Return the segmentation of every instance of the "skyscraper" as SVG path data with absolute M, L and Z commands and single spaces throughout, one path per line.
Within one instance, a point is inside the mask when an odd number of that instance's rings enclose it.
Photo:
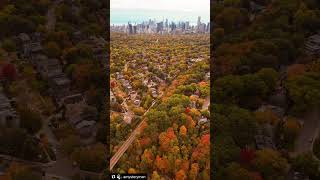
M 199 29 L 201 22 L 201 18 L 202 17 L 198 16 L 197 26 Z
M 185 25 L 187 30 L 188 28 L 189 30 L 189 21 L 187 21 Z
M 167 30 L 168 26 L 168 19 L 166 19 L 165 23 L 165 27 Z
M 131 34 L 133 33 L 132 24 L 130 23 L 128 23 L 128 33 Z

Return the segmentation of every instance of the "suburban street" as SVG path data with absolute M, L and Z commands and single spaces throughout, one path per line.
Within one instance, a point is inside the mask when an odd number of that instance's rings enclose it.
M 315 140 L 319 132 L 320 126 L 320 115 L 318 110 L 313 110 L 305 114 L 304 124 L 299 136 L 297 139 L 295 146 L 295 150 L 294 155 L 298 155 L 303 153 L 312 151 L 313 147 L 314 140 Z
M 71 177 L 77 173 L 78 171 L 79 173 L 79 168 L 75 167 L 72 166 L 72 162 L 68 157 L 62 156 L 62 155 L 58 153 L 57 157 L 57 161 L 53 164 L 45 169 L 46 174 L 46 178 L 59 177 Z
M 50 9 L 48 10 L 47 15 L 47 22 L 46 27 L 48 30 L 52 30 L 52 32 L 55 28 L 56 18 L 55 13 L 55 9 L 57 5 L 61 2 L 63 1 L 61 0 L 56 0 L 52 2 L 52 6 L 48 8 Z

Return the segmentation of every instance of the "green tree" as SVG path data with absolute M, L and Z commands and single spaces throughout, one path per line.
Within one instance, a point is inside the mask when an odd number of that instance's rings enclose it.
M 255 167 L 262 173 L 263 177 L 264 177 L 268 179 L 275 179 L 284 178 L 287 174 L 289 169 L 289 165 L 286 159 L 282 157 L 281 156 L 279 152 L 269 149 L 264 149 L 256 152 L 256 157 L 254 161 Z
M 48 56 L 48 57 L 53 58 L 59 58 L 59 57 L 61 54 L 61 50 L 58 44 L 54 42 L 48 42 L 45 46 L 45 51 Z
M 7 51 L 10 52 L 14 52 L 16 50 L 16 46 L 13 40 L 11 39 L 6 39 L 4 40 L 3 40 L 2 44 L 2 48 Z
M 29 133 L 34 134 L 38 132 L 41 129 L 42 125 L 42 119 L 40 115 L 36 112 L 35 112 L 28 108 L 24 107 L 19 107 L 18 111 L 20 116 L 20 125 L 21 127 L 26 129 Z
M 305 175 L 309 176 L 310 179 L 317 179 L 320 177 L 320 173 L 319 169 L 320 165 L 318 161 L 313 157 L 312 153 L 306 153 L 301 155 L 300 155 L 295 158 L 292 164 L 294 169 L 304 174 Z
M 62 140 L 61 145 L 62 143 L 62 148 L 64 152 L 70 155 L 76 148 L 80 147 L 81 144 L 80 139 L 79 137 L 74 135 L 71 135 L 66 138 Z

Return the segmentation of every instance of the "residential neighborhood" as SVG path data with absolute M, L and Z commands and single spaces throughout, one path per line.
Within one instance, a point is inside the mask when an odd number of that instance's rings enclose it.
M 112 156 L 110 162 L 110 171 L 117 173 L 149 173 L 151 178 L 162 177 L 166 179 L 173 179 L 177 171 L 168 167 L 174 160 L 192 164 L 199 167 L 199 172 L 196 176 L 201 179 L 208 179 L 210 173 L 208 156 L 209 150 L 209 143 L 206 139 L 210 137 L 210 98 L 209 94 L 210 82 L 209 59 L 209 36 L 205 34 L 193 35 L 135 35 L 115 32 L 111 32 L 110 57 L 110 137 L 110 151 Z M 181 169 L 181 172 L 186 174 L 191 173 L 185 169 Z M 198 146 L 190 141 L 199 142 Z M 162 161 L 168 165 L 161 166 Z M 141 159 L 141 163 L 134 160 Z
M 12 21 L 0 21 L 0 26 L 5 28 L 0 34 L 0 153 L 0 179 L 5 178 L 11 179 L 18 174 L 23 179 L 28 177 L 35 180 L 40 179 L 101 179 L 107 163 L 107 151 L 106 142 L 107 136 L 105 119 L 106 115 L 105 87 L 106 79 L 105 71 L 107 55 L 107 48 L 106 33 L 100 25 L 106 25 L 106 21 L 100 18 L 105 11 L 106 3 L 91 3 L 76 1 L 45 1 L 25 1 L 24 3 L 7 1 L 0 5 L 1 19 L 9 19 L 13 17 Z M 13 28 L 12 24 L 21 26 Z M 93 163 L 85 160 L 90 158 Z

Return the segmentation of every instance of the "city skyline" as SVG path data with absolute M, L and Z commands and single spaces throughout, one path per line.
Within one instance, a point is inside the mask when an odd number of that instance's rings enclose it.
M 119 25 L 124 24 L 130 21 L 132 23 L 139 23 L 150 19 L 154 19 L 161 20 L 166 18 L 170 20 L 175 22 L 182 21 L 188 21 L 192 24 L 197 24 L 197 17 L 201 16 L 204 22 L 210 22 L 210 0 L 191 1 L 171 0 L 172 1 L 164 0 L 161 1 L 157 0 L 129 0 L 111 0 L 110 19 L 111 24 Z
M 200 17 L 201 21 L 201 23 L 210 23 L 210 21 L 203 20 L 202 16 L 197 16 L 194 17 L 191 21 L 187 19 L 176 20 L 172 20 L 164 16 L 165 17 L 159 18 L 146 18 L 146 20 L 136 21 L 127 21 L 123 23 L 111 23 L 111 26 L 121 26 L 130 24 L 135 25 L 141 24 L 152 21 L 153 22 L 157 23 L 161 22 L 165 22 L 168 21 L 168 23 L 177 23 L 175 24 L 182 23 L 189 23 L 190 26 L 196 26 L 198 24 L 199 18 Z
M 124 32 L 130 34 L 155 34 L 153 33 L 162 34 L 176 34 L 203 33 L 210 33 L 210 22 L 203 23 L 203 21 L 201 21 L 201 16 L 198 16 L 197 19 L 196 23 L 191 23 L 188 21 L 180 21 L 176 22 L 168 20 L 168 18 L 163 18 L 159 21 L 155 19 L 150 19 L 146 21 L 142 21 L 138 23 L 137 22 L 133 23 L 129 22 L 117 25 L 117 24 L 111 26 L 111 31 L 120 32 Z

